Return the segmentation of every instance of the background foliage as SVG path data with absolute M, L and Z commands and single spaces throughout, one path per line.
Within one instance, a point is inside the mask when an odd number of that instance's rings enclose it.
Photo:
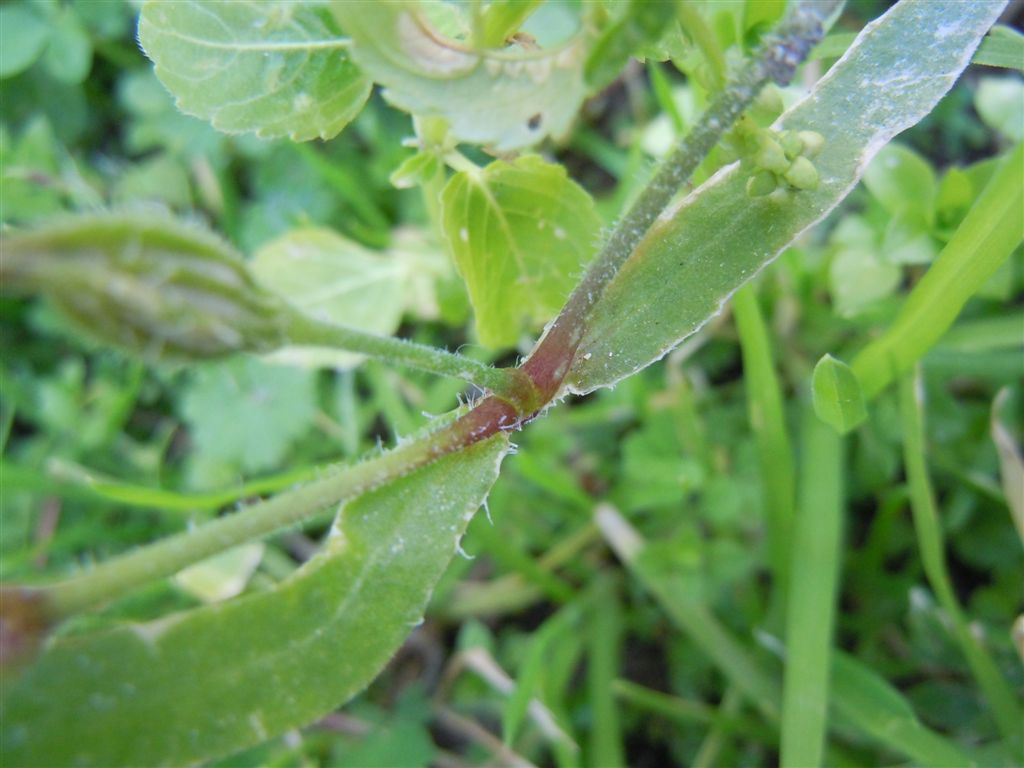
M 948 602 L 931 586 L 925 539 L 944 536 L 947 577 L 970 630 L 1018 693 L 1024 680 L 1009 628 L 1020 608 L 1022 555 L 1008 508 L 1024 375 L 1024 261 L 1018 248 L 922 362 L 923 441 L 938 513 L 929 525 L 911 513 L 914 458 L 906 392 L 883 391 L 838 454 L 807 424 L 805 392 L 815 362 L 828 352 L 846 359 L 894 319 L 907 294 L 958 226 L 995 169 L 994 157 L 1022 139 L 1024 88 L 1018 75 L 975 66 L 925 121 L 878 154 L 860 185 L 826 223 L 804 236 L 731 307 L 658 365 L 550 413 L 523 434 L 417 628 L 384 674 L 346 708 L 217 765 L 475 765 L 492 759 L 541 765 L 769 765 L 779 759 L 772 715 L 743 701 L 738 691 L 778 668 L 779 627 L 764 574 L 779 568 L 809 568 L 818 550 L 808 544 L 785 563 L 763 534 L 778 498 L 794 497 L 793 478 L 844 477 L 836 644 L 845 654 L 833 672 L 837 715 L 824 760 L 831 764 L 881 764 L 965 752 L 982 765 L 1004 760 L 992 711 L 961 652 Z M 476 299 L 441 246 L 418 191 L 401 184 L 411 120 L 374 93 L 340 139 L 303 144 L 224 133 L 178 110 L 134 42 L 137 9 L 130 3 L 12 3 L 0 7 L 0 203 L 4 225 L 31 225 L 59 212 L 107 205 L 155 206 L 208 221 L 247 254 L 258 277 L 319 301 L 337 320 L 512 364 L 553 311 L 655 157 L 692 121 L 708 92 L 680 52 L 678 64 L 631 64 L 595 98 L 563 139 L 542 145 L 573 230 L 549 229 L 520 245 L 537 260 L 564 237 L 578 247 L 565 264 L 540 263 L 569 281 L 542 281 L 543 291 Z M 73 329 L 45 302 L 0 297 L 1 577 L 8 582 L 68 573 L 317 474 L 317 467 L 342 455 L 352 459 L 429 425 L 463 390 L 459 383 L 369 361 L 334 371 L 282 365 L 280 360 L 248 358 L 186 366 L 142 364 L 103 348 Z M 324 520 L 195 567 L 70 624 L 74 632 L 258 592 L 294 574 L 327 529 Z M 516 187 L 515 164 L 448 187 L 445 204 L 496 219 L 544 191 Z M 749 47 L 728 12 L 708 12 L 721 46 L 730 53 Z M 892 713 L 898 736 L 868 738 L 863 712 Z M 855 31 L 883 9 L 853 2 L 835 32 Z M 709 660 L 716 626 L 743 640 Z M 304 349 L 304 359 L 351 366 L 355 358 Z M 239 127 L 200 102 L 189 104 L 217 125 Z M 344 119 L 344 104 L 314 134 L 330 136 Z M 351 74 L 347 99 L 367 98 L 368 85 Z M 636 562 L 622 542 L 650 542 Z M 346 268 L 323 267 L 329 253 L 344 253 Z M 941 741 L 914 741 L 916 722 Z M 803 499 L 815 509 L 830 502 L 824 494 Z M 416 87 L 394 98 L 432 98 Z

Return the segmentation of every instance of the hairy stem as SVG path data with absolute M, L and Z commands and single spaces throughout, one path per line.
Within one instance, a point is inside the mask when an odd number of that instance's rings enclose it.
M 26 593 L 44 595 L 46 614 L 51 622 L 117 598 L 144 584 L 170 576 L 188 566 L 236 545 L 261 537 L 308 519 L 334 505 L 408 474 L 416 469 L 513 426 L 517 417 L 509 404 L 492 397 L 436 432 L 361 463 L 343 468 L 321 479 L 254 505 L 240 512 L 221 517 L 193 530 L 178 534 L 104 562 L 72 579 Z
M 822 22 L 841 4 L 841 0 L 805 0 L 796 5 L 773 32 L 767 36 L 753 56 L 713 101 L 689 134 L 681 140 L 619 223 L 556 319 L 523 366 L 546 401 L 557 394 L 584 332 L 587 317 L 605 289 L 657 219 L 703 160 L 766 84 L 772 81 L 784 84 L 790 81 L 796 68 L 823 35 Z
M 584 331 L 587 315 L 659 215 L 724 133 L 769 81 L 788 82 L 796 67 L 822 35 L 821 23 L 842 0 L 804 1 L 798 4 L 712 104 L 691 132 L 672 153 L 620 223 L 530 357 L 519 369 L 496 369 L 453 354 L 396 339 L 382 337 L 323 322 L 295 313 L 288 318 L 288 336 L 292 343 L 338 347 L 472 382 L 494 393 L 446 427 L 395 450 L 203 526 L 108 561 L 74 579 L 30 592 L 24 600 L 44 595 L 48 617 L 55 620 L 115 598 L 230 547 L 307 519 L 328 507 L 404 475 L 427 463 L 505 430 L 517 428 L 557 395 Z
M 525 374 L 515 368 L 498 369 L 471 359 L 439 349 L 392 337 L 384 337 L 321 320 L 296 312 L 287 319 L 287 336 L 292 344 L 325 346 L 363 354 L 433 373 L 464 380 L 487 390 L 525 409 L 533 406 L 535 398 Z

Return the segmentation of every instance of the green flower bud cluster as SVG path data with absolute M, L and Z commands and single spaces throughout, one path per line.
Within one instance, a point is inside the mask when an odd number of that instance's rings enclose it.
M 43 293 L 91 335 L 128 350 L 154 359 L 189 359 L 215 357 L 240 351 L 267 352 L 285 343 L 284 325 L 287 313 L 283 302 L 257 285 L 241 257 L 223 242 L 206 231 L 162 217 L 107 213 L 69 217 L 42 230 L 13 233 L 3 237 L 0 281 L 5 291 Z
M 789 130 L 779 133 L 766 128 L 753 130 L 745 137 L 749 151 L 747 162 L 753 168 L 746 187 L 748 196 L 757 197 L 768 195 L 780 188 L 798 191 L 816 189 L 819 183 L 818 171 L 812 160 L 824 146 L 824 136 L 814 131 L 797 131 Z

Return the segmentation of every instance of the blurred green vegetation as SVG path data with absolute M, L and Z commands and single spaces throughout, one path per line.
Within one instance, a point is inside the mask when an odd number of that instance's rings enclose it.
M 554 409 L 522 433 L 483 514 L 477 516 L 422 625 L 367 693 L 320 723 L 217 765 L 321 766 L 466 765 L 492 759 L 564 765 L 771 765 L 778 760 L 776 727 L 745 702 L 692 638 L 678 631 L 641 579 L 619 562 L 594 521 L 594 507 L 610 503 L 646 541 L 679 595 L 717 617 L 762 669 L 777 672 L 782 631 L 767 583 L 773 557 L 764 531 L 771 501 L 749 412 L 753 381 L 744 378 L 745 340 L 728 310 L 662 362 L 608 390 Z M 248 358 L 186 367 L 146 366 L 95 346 L 40 301 L 6 297 L 0 300 L 1 578 L 28 581 L 72 571 L 292 484 L 339 457 L 353 458 L 414 431 L 462 397 L 458 383 L 367 362 L 349 371 L 310 371 Z M 59 211 L 155 206 L 208 221 L 248 254 L 297 225 L 327 226 L 374 250 L 393 246 L 404 228 L 429 228 L 418 192 L 392 188 L 388 177 L 410 153 L 400 145 L 413 126 L 376 96 L 341 138 L 298 145 L 225 135 L 177 111 L 134 42 L 134 4 L 84 1 L 4 4 L 0 64 L 0 212 L 5 227 L 36 223 Z M 891 320 L 904 297 L 963 217 L 993 169 L 990 158 L 1022 136 L 1012 111 L 1023 97 L 1019 77 L 975 67 L 927 120 L 881 154 L 861 186 L 832 216 L 760 277 L 751 296 L 765 323 L 769 368 L 761 374 L 782 393 L 781 427 L 797 442 L 811 368 L 825 352 L 846 357 Z M 1000 458 L 990 433 L 993 417 L 1020 435 L 1024 345 L 1024 262 L 1019 249 L 922 364 L 926 452 L 943 530 L 949 576 L 973 632 L 1018 694 L 1024 681 L 1009 629 L 1021 605 L 1022 552 L 1000 483 Z M 867 422 L 848 437 L 842 469 L 846 493 L 835 644 L 899 690 L 923 724 L 972 751 L 999 739 L 994 721 L 925 573 L 909 505 L 897 395 L 889 390 L 871 404 Z M 664 127 L 644 68 L 632 68 L 589 104 L 567 144 L 545 148 L 594 192 L 607 219 L 635 186 Z M 426 285 L 427 310 L 408 312 L 401 334 L 491 361 L 467 329 L 468 302 L 450 267 Z M 315 524 L 271 539 L 247 587 L 255 591 L 280 581 L 308 557 L 324 527 Z M 159 615 L 204 599 L 176 582 L 156 585 L 77 625 Z M 825 752 L 828 765 L 893 764 L 903 758 L 840 720 Z M 668 65 L 656 71 L 677 104 L 694 93 Z M 996 394 L 1009 388 L 1009 405 L 992 415 Z

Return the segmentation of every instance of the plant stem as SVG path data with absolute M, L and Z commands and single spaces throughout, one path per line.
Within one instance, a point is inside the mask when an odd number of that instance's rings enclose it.
M 468 358 L 439 349 L 392 337 L 384 337 L 317 319 L 295 311 L 289 316 L 287 322 L 287 335 L 292 344 L 326 346 L 364 354 L 433 373 L 464 380 L 489 391 L 516 405 L 531 408 L 534 404 L 530 385 L 524 374 L 517 369 L 498 369 Z
M 193 530 L 170 537 L 107 561 L 72 579 L 29 591 L 43 595 L 47 617 L 54 621 L 117 598 L 142 585 L 169 576 L 194 563 L 244 542 L 261 537 L 308 519 L 332 505 L 364 493 L 451 453 L 469 446 L 514 425 L 518 415 L 508 403 L 492 397 L 439 430 L 372 459 L 343 468 L 328 476 L 291 491 L 256 504 L 241 512 L 219 518 Z
M 681 142 L 625 216 L 529 359 L 519 369 L 496 369 L 464 357 L 398 339 L 379 336 L 324 322 L 293 311 L 285 321 L 291 343 L 336 347 L 447 376 L 464 379 L 494 393 L 444 429 L 381 456 L 200 527 L 110 560 L 74 579 L 37 590 L 44 594 L 51 619 L 58 619 L 122 595 L 138 586 L 170 575 L 187 566 L 223 550 L 309 518 L 330 505 L 359 494 L 500 431 L 518 427 L 555 397 L 582 336 L 587 315 L 627 258 L 696 167 L 768 81 L 788 82 L 800 61 L 821 36 L 821 22 L 840 0 L 803 1 L 779 26 L 740 73 L 715 100 L 688 136 Z
M 584 332 L 586 319 L 606 288 L 661 214 L 703 160 L 768 82 L 788 83 L 799 64 L 823 35 L 822 23 L 839 4 L 841 0 L 804 1 L 798 4 L 766 39 L 743 68 L 716 97 L 691 131 L 675 148 L 617 226 L 555 320 L 523 366 L 546 401 L 554 397 L 567 373 Z

